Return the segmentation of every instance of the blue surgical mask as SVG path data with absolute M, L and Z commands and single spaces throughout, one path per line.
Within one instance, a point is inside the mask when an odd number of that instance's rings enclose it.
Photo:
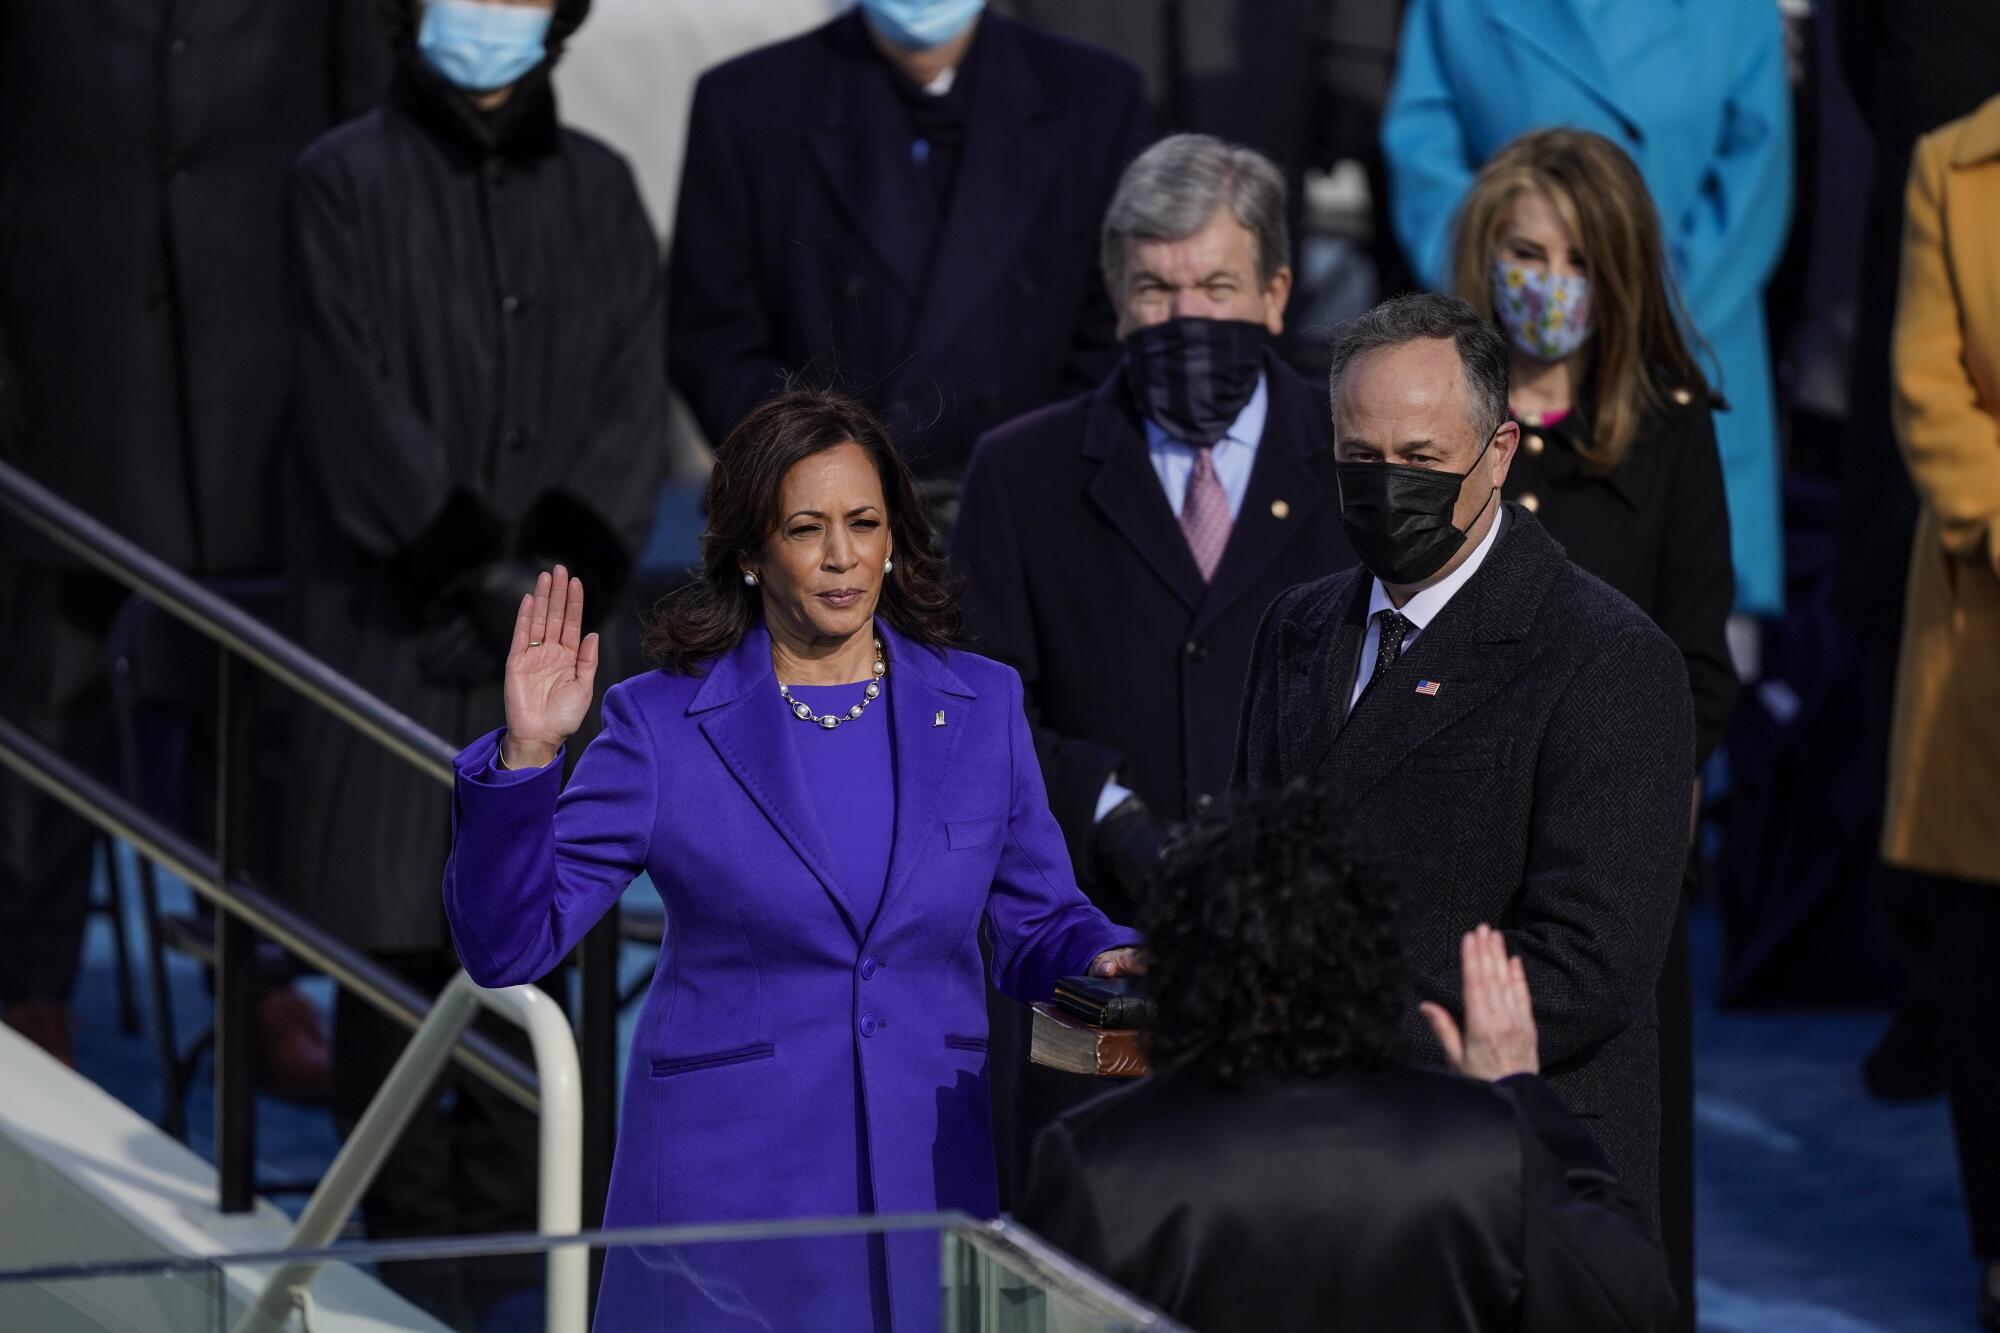
M 872 25 L 881 35 L 899 47 L 911 50 L 927 50 L 950 41 L 966 30 L 984 9 L 984 0 L 859 0 Z
M 417 39 L 418 49 L 429 65 L 446 80 L 465 91 L 490 91 L 512 85 L 546 57 L 546 36 L 553 16 L 551 7 L 492 3 L 487 0 L 427 0 Z

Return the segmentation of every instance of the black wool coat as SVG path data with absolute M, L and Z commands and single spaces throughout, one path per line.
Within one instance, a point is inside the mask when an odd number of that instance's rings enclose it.
M 1333 1329 L 1603 1333 L 1666 1328 L 1676 1300 L 1643 1206 L 1610 1176 L 1600 1152 L 1545 1081 L 1527 1075 L 1489 1083 L 1422 1071 L 1258 1080 L 1234 1089 L 1171 1071 L 1119 1089 L 1061 1117 L 1037 1142 L 1028 1192 L 1016 1214 L 1037 1233 L 1191 1328 L 1289 1333 Z
M 1019 418 L 982 439 L 967 477 L 952 545 L 954 563 L 968 581 L 964 605 L 976 648 L 1020 671 L 1051 805 L 1081 873 L 1089 873 L 1094 810 L 1107 779 L 1115 775 L 1161 816 L 1180 821 L 1227 791 L 1241 696 L 1256 626 L 1282 590 L 1353 564 L 1340 522 L 1329 413 L 1323 395 L 1267 351 L 1268 415 L 1243 506 L 1213 583 L 1204 583 L 1149 457 L 1144 427 L 1121 373 L 1114 373 L 1092 392 Z
M 1120 172 L 1152 136 L 1138 71 L 1107 53 L 986 13 L 957 77 L 972 80 L 964 147 L 941 226 L 934 196 L 912 163 L 913 126 L 856 9 L 803 36 L 751 52 L 704 73 L 696 87 L 669 265 L 672 376 L 710 440 L 718 443 L 751 408 L 799 374 L 809 386 L 844 388 L 884 416 L 891 434 L 922 475 L 956 475 L 979 434 L 1003 421 L 1096 384 L 1115 359 L 1114 322 L 1097 264 L 1098 228 Z
M 475 570 L 563 561 L 584 578 L 594 616 L 607 609 L 645 539 L 663 472 L 665 401 L 657 244 L 625 161 L 599 142 L 559 126 L 545 68 L 529 76 L 498 115 L 484 115 L 411 57 L 382 107 L 317 141 L 298 163 L 290 192 L 302 336 L 292 557 L 303 642 L 313 653 L 450 741 L 463 744 L 501 723 L 504 646 L 472 641 L 465 679 L 441 679 L 430 663 L 466 627 L 456 591 Z M 295 772 L 292 887 L 306 908 L 360 947 L 392 951 L 442 947 L 447 940 L 438 888 L 449 840 L 448 791 L 315 709 L 302 715 L 300 749 L 315 759 Z M 516 604 L 530 574 L 503 570 L 500 604 Z
M 1239 787 L 1317 777 L 1348 810 L 1359 848 L 1396 877 L 1404 897 L 1404 942 L 1416 979 L 1416 994 L 1459 1012 L 1459 939 L 1482 921 L 1505 930 L 1511 950 L 1523 956 L 1535 1004 L 1544 1074 L 1597 1138 L 1623 1181 L 1651 1208 L 1656 1195 L 1659 1082 L 1654 996 L 1681 889 L 1694 761 L 1692 706 L 1683 661 L 1670 640 L 1628 600 L 1572 563 L 1527 510 L 1508 503 L 1504 528 L 1477 572 L 1344 718 L 1362 639 L 1371 578 L 1361 567 L 1289 591 L 1274 603 L 1259 631 L 1246 694 L 1234 776 Z M 1419 1064 L 1442 1064 L 1434 1038 L 1413 1009 L 1406 1035 Z
M 379 101 L 391 64 L 373 0 L 201 0 L 68 0 L 0 5 L 0 313 L 17 367 L 24 428 L 4 456 L 175 568 L 202 574 L 268 572 L 279 566 L 281 445 L 292 383 L 293 327 L 286 293 L 283 191 L 290 162 L 317 135 Z
M 1739 687 L 1724 632 L 1734 602 L 1734 580 L 1723 475 L 1709 406 L 1685 391 L 1682 403 L 1669 390 L 1666 408 L 1648 415 L 1626 456 L 1607 475 L 1586 470 L 1577 445 L 1590 443 L 1590 411 L 1587 404 L 1551 426 L 1525 424 L 1503 495 L 1527 507 L 1573 562 L 1629 598 L 1672 638 L 1682 654 L 1694 700 L 1698 765 L 1714 751 L 1726 729 Z

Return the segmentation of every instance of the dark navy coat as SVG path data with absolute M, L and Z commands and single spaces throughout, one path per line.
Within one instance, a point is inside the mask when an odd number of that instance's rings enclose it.
M 937 203 L 912 162 L 911 120 L 857 11 L 803 36 L 752 52 L 706 72 L 695 91 L 670 264 L 670 360 L 674 379 L 710 439 L 717 442 L 757 403 L 802 372 L 808 384 L 845 388 L 880 413 L 914 465 L 925 475 L 956 473 L 980 433 L 1018 414 L 1095 385 L 1115 362 L 1114 321 L 1096 261 L 1100 223 L 1120 172 L 1151 137 L 1139 72 L 1114 56 L 988 13 L 958 74 L 972 81 L 964 145 L 947 211 L 931 245 Z

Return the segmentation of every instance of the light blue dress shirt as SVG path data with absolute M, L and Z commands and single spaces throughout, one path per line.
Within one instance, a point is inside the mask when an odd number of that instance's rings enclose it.
M 1268 379 L 1260 373 L 1252 395 L 1221 440 L 1210 446 L 1213 463 L 1229 503 L 1232 522 L 1240 518 L 1268 413 Z M 1181 517 L 1198 447 L 1176 439 L 1150 418 L 1144 422 L 1150 460 L 1176 519 Z M 1100 821 L 1132 792 L 1110 779 L 1101 793 L 1093 821 Z

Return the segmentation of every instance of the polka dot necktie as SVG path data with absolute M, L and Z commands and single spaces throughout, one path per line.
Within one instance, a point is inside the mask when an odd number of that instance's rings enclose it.
M 1211 582 L 1229 539 L 1232 523 L 1228 497 L 1215 468 L 1211 448 L 1196 448 L 1193 469 L 1186 486 L 1180 521 L 1182 530 L 1204 581 Z
M 1380 632 L 1378 651 L 1369 683 L 1371 685 L 1383 677 L 1398 658 L 1406 636 L 1414 626 L 1410 620 L 1394 610 L 1379 612 Z

